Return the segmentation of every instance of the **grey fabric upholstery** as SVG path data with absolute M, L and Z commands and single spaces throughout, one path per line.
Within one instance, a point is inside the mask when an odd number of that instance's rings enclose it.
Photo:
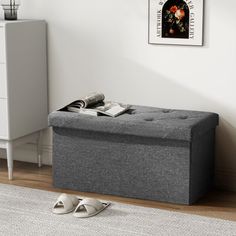
M 52 112 L 49 117 L 49 123 L 53 128 L 54 143 L 53 158 L 53 177 L 55 187 L 71 189 L 87 192 L 93 192 L 145 199 L 164 201 L 185 204 L 192 204 L 208 191 L 213 182 L 214 156 L 214 136 L 215 128 L 218 123 L 218 115 L 213 113 L 161 109 L 148 107 L 133 106 L 129 112 L 116 118 L 102 117 L 95 117 L 66 112 Z
M 215 127 L 218 123 L 218 115 L 213 113 L 201 112 L 196 111 L 176 110 L 165 109 L 149 107 L 136 106 L 132 106 L 128 112 L 115 118 L 104 116 L 100 116 L 96 117 L 67 112 L 56 111 L 50 114 L 49 123 L 51 126 L 94 131 L 98 131 L 110 133 L 142 136 L 160 138 L 181 140 L 190 141 L 194 135 L 200 135 L 210 129 Z

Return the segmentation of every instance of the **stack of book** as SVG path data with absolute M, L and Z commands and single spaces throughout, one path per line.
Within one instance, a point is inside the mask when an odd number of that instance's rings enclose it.
M 109 101 L 105 101 L 105 97 L 103 93 L 100 93 L 96 92 L 84 97 L 69 104 L 61 109 L 59 110 L 63 111 L 76 112 L 82 114 L 90 115 L 94 116 L 105 115 L 112 117 L 116 117 L 127 111 L 131 106 L 129 105 L 124 104 L 116 102 Z

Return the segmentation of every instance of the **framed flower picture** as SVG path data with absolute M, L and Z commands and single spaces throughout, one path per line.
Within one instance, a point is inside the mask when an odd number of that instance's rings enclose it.
M 165 44 L 188 45 L 197 45 L 201 46 L 203 43 L 203 0 L 149 0 L 149 44 Z

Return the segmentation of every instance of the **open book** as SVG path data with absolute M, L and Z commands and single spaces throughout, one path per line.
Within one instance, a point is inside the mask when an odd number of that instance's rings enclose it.
M 121 103 L 108 101 L 105 101 L 105 97 L 104 94 L 100 93 L 93 93 L 81 99 L 77 100 L 73 102 L 61 109 L 63 111 L 77 112 L 77 113 L 90 115 L 97 116 L 103 114 L 108 116 L 115 117 L 123 113 L 129 109 L 131 105 L 126 105 Z

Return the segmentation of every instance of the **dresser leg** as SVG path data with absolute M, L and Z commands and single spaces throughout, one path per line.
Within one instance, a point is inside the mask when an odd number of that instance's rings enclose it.
M 39 133 L 37 145 L 37 152 L 38 162 L 38 166 L 39 168 L 42 167 L 42 145 L 43 131 L 40 131 Z
M 8 143 L 7 141 L 7 160 L 8 170 L 8 174 L 9 180 L 12 180 L 13 178 L 13 142 L 9 141 Z

